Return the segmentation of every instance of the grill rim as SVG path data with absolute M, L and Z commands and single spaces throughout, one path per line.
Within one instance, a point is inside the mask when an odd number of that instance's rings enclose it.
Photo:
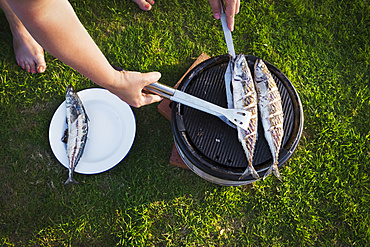
M 256 181 L 251 175 L 241 180 L 238 179 L 242 173 L 242 169 L 237 172 L 226 169 L 225 170 L 223 164 L 218 167 L 210 163 L 218 163 L 208 158 L 199 151 L 195 150 L 191 143 L 188 139 L 182 123 L 181 104 L 173 102 L 171 112 L 171 124 L 173 131 L 176 147 L 181 155 L 184 162 L 191 170 L 201 177 L 217 184 L 224 185 L 236 185 L 247 184 Z M 294 121 L 293 128 L 288 139 L 280 150 L 279 168 L 291 157 L 299 142 L 302 133 L 304 122 L 302 103 L 296 90 L 290 80 L 275 66 L 264 60 L 269 69 L 284 85 L 288 92 L 293 105 L 294 116 Z M 209 68 L 229 61 L 229 55 L 219 55 L 221 56 L 212 57 L 199 64 L 190 71 L 181 81 L 177 90 L 185 91 L 188 84 L 201 73 Z M 258 170 L 260 177 L 264 177 L 263 176 L 272 162 L 269 162 Z M 249 66 L 253 65 L 258 57 L 250 55 L 245 55 Z

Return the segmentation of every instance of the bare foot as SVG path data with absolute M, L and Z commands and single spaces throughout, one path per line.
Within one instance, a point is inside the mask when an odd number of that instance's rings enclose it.
M 136 3 L 137 3 L 142 10 L 149 11 L 152 7 L 153 3 L 154 5 L 154 0 L 131 0 Z
M 33 38 L 23 26 L 23 30 L 21 29 L 12 30 L 13 36 L 13 46 L 17 62 L 19 66 L 20 66 L 28 72 L 34 73 L 39 72 L 37 73 L 42 73 L 46 70 L 46 65 L 44 57 L 44 50 Z
M 10 8 L 4 0 L 0 0 L 0 6 L 3 10 L 9 23 L 10 28 L 13 36 L 13 47 L 18 65 L 22 67 L 25 70 L 32 73 L 36 73 L 37 72 L 42 73 L 46 70 L 46 65 L 44 57 L 44 52 L 43 48 L 39 45 L 29 33 L 22 23 Z

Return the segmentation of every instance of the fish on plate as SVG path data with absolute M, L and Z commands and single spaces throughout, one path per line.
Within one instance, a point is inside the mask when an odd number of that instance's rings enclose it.
M 88 132 L 88 120 L 89 120 L 84 107 L 81 100 L 70 84 L 66 90 L 66 106 L 67 128 L 63 137 L 62 136 L 62 141 L 66 143 L 67 147 L 66 151 L 69 163 L 68 167 L 69 171 L 69 177 L 65 183 L 67 185 L 72 183 L 79 184 L 73 177 L 73 173 L 84 151 L 86 144 Z
M 264 175 L 264 179 L 272 173 L 281 181 L 281 177 L 278 169 L 278 165 L 279 153 L 284 133 L 283 125 L 284 117 L 282 106 L 281 97 L 277 87 L 276 83 L 266 65 L 261 59 L 257 59 L 254 66 L 255 85 L 257 90 L 258 102 L 258 106 L 260 111 L 261 119 L 264 131 L 264 135 L 266 139 L 270 149 L 272 156 L 273 160 L 272 164 Z
M 257 95 L 253 79 L 251 73 L 244 55 L 240 54 L 235 58 L 232 75 L 233 100 L 235 109 L 244 109 L 250 111 L 252 114 L 250 119 L 248 128 L 245 130 L 237 126 L 238 138 L 243 148 L 246 155 L 248 161 L 248 165 L 246 169 L 242 174 L 239 179 L 242 179 L 250 174 L 258 180 L 259 176 L 252 164 L 253 160 L 253 156 L 257 139 L 258 114 L 257 103 Z

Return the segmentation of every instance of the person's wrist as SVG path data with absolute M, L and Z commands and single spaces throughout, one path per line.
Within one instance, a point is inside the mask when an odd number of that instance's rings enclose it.
M 112 93 L 116 95 L 123 86 L 122 84 L 123 82 L 122 78 L 124 71 L 119 71 L 115 69 L 112 68 L 112 78 L 108 83 L 107 81 L 103 87 Z

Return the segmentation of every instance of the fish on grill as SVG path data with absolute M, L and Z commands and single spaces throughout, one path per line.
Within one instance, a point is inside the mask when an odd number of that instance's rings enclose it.
M 273 162 L 264 176 L 264 180 L 272 172 L 275 176 L 281 180 L 280 174 L 278 170 L 278 166 L 279 153 L 282 140 L 284 133 L 283 126 L 284 116 L 282 108 L 281 97 L 277 87 L 276 83 L 266 65 L 262 60 L 263 59 L 259 59 L 255 62 L 254 69 L 255 81 L 255 85 L 257 90 L 258 102 L 258 106 L 260 111 L 261 119 L 264 131 L 264 135 L 266 139 L 270 149 L 273 158 Z
M 67 155 L 69 163 L 68 170 L 69 168 L 69 177 L 65 184 L 66 185 L 73 183 L 79 184 L 73 177 L 73 173 L 84 151 L 87 139 L 88 129 L 88 120 L 89 120 L 81 100 L 78 96 L 74 91 L 72 86 L 69 85 L 66 90 L 66 107 L 67 125 L 68 127 L 62 139 L 67 145 Z
M 241 179 L 251 174 L 251 175 L 258 180 L 259 176 L 252 164 L 253 160 L 253 156 L 257 139 L 258 112 L 257 107 L 257 95 L 253 79 L 251 73 L 244 55 L 240 54 L 235 58 L 232 75 L 233 100 L 235 109 L 244 109 L 250 111 L 252 114 L 250 120 L 249 125 L 247 130 L 237 127 L 238 138 L 243 148 L 247 158 L 248 162 L 248 166 L 239 179 Z

